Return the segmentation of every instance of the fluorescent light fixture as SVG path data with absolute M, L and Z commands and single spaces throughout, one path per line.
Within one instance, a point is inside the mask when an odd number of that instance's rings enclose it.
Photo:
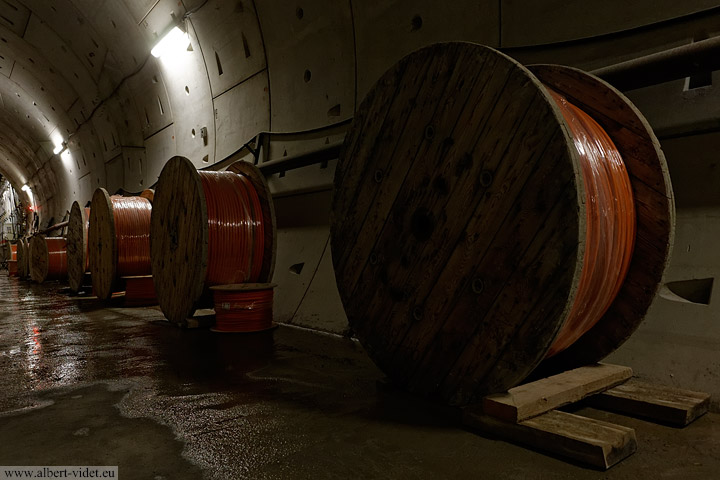
M 29 192 L 30 191 L 30 187 L 26 184 L 22 186 L 21 190 L 25 192 Z
M 63 141 L 62 142 L 54 146 L 53 152 L 55 155 L 59 154 L 64 151 L 67 146 L 67 142 Z
M 182 31 L 178 26 L 175 26 L 155 45 L 151 51 L 151 53 L 154 57 L 158 58 L 166 54 L 187 49 L 187 47 L 190 41 L 187 33 Z

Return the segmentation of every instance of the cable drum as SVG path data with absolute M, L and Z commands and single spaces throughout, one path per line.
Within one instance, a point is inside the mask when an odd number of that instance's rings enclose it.
M 36 235 L 30 238 L 30 275 L 33 281 L 38 283 L 42 283 L 47 280 L 64 280 L 67 275 L 67 265 L 66 242 L 65 238 L 61 237 L 46 237 L 43 235 Z
M 411 391 L 453 404 L 467 404 L 489 393 L 507 390 L 532 374 L 551 373 L 595 362 L 616 349 L 639 325 L 647 311 L 667 265 L 674 232 L 674 203 L 667 167 L 658 142 L 644 118 L 623 95 L 596 77 L 572 68 L 550 65 L 524 67 L 495 49 L 473 44 L 454 42 L 428 46 L 405 57 L 382 76 L 362 102 L 347 134 L 335 174 L 331 224 L 331 245 L 337 285 L 350 326 L 376 364 L 398 384 Z
M 269 189 L 262 173 L 248 162 L 237 162 L 223 172 L 197 171 L 191 162 L 183 157 L 174 157 L 167 162 L 160 175 L 157 186 L 151 225 L 151 249 L 152 271 L 159 304 L 166 317 L 173 323 L 184 325 L 196 308 L 211 306 L 213 301 L 208 288 L 215 285 L 246 283 L 268 283 L 271 279 L 274 268 L 276 239 L 274 210 Z
M 150 224 L 152 205 L 146 196 L 126 197 L 116 195 L 110 196 L 104 188 L 98 188 L 93 195 L 88 234 L 89 244 L 90 267 L 93 289 L 99 299 L 109 299 L 113 292 L 122 290 L 121 276 L 142 276 L 151 274 L 150 259 Z
M 88 234 L 90 215 L 90 208 L 82 208 L 76 200 L 71 207 L 68 223 L 67 242 L 68 272 L 68 282 L 72 291 L 77 293 L 82 288 L 86 274 L 89 270 Z

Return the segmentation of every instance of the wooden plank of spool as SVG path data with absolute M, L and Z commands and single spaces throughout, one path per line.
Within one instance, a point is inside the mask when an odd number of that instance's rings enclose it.
M 247 176 L 251 181 L 259 197 L 263 213 L 263 223 L 265 227 L 263 263 L 259 279 L 260 282 L 271 282 L 274 272 L 277 248 L 277 229 L 274 205 L 269 187 L 265 177 L 259 169 L 250 163 L 244 161 L 240 161 L 230 165 L 227 170 L 239 174 Z
M 486 47 L 461 42 L 429 46 L 404 58 L 380 79 L 361 106 L 346 139 L 336 176 L 331 228 L 332 254 L 339 290 L 350 324 L 375 362 L 398 384 L 461 405 L 488 393 L 486 385 L 502 391 L 520 382 L 541 360 L 566 317 L 575 294 L 584 253 L 585 221 L 584 191 L 576 153 L 556 105 L 528 70 L 506 56 Z M 521 362 L 499 362 L 507 356 L 522 358 Z
M 650 419 L 659 422 L 675 426 L 684 427 L 707 412 L 709 407 L 710 395 L 706 393 L 655 385 L 633 379 L 587 399 L 587 403 L 593 407 Z
M 636 432 L 630 428 L 559 411 L 551 411 L 537 417 L 518 423 L 506 422 L 479 412 L 466 412 L 463 421 L 468 426 L 509 441 L 530 446 L 539 450 L 557 454 L 600 469 L 606 470 L 629 456 L 637 450 Z
M 73 292 L 77 292 L 81 289 L 86 272 L 86 257 L 88 237 L 88 233 L 86 229 L 86 224 L 87 220 L 85 210 L 76 201 L 72 204 L 68 221 L 67 244 L 68 280 L 70 287 Z
M 104 188 L 97 188 L 93 194 L 88 235 L 90 262 L 90 268 L 93 288 L 98 298 L 105 301 L 111 297 L 116 279 L 116 273 L 117 251 L 115 225 L 112 206 L 109 194 Z
M 565 405 L 576 402 L 597 393 L 614 387 L 630 379 L 633 374 L 632 369 L 628 367 L 608 364 L 598 364 L 571 370 L 549 377 L 512 388 L 506 392 L 487 396 L 483 399 L 482 408 L 483 412 L 489 415 L 508 422 L 519 422 L 542 414 Z
M 203 188 L 196 169 L 187 158 L 177 156 L 170 159 L 163 168 L 156 187 L 151 220 L 151 257 L 152 271 L 158 302 L 166 318 L 174 323 L 185 326 L 204 290 L 208 257 L 208 227 L 207 208 Z
M 24 239 L 24 266 L 25 278 L 30 278 L 30 264 L 31 260 L 30 245 L 30 237 Z
M 636 329 L 644 318 L 661 283 L 664 272 L 668 264 L 674 237 L 675 212 L 674 199 L 668 168 L 658 140 L 644 117 L 624 95 L 599 78 L 574 68 L 554 65 L 537 65 L 528 67 L 540 81 L 553 87 L 586 112 L 604 128 L 622 155 L 631 180 L 636 207 L 637 229 L 635 249 L 629 270 L 621 290 L 606 314 L 594 327 L 570 347 L 542 364 L 538 373 L 542 376 L 599 361 L 620 346 Z
M 26 260 L 25 262 L 26 256 L 26 252 L 24 239 L 20 239 L 17 244 L 17 251 L 18 273 L 18 277 L 23 279 L 27 277 Z
M 31 237 L 29 245 L 30 270 L 29 274 L 32 280 L 38 283 L 43 283 L 47 277 L 49 260 L 48 250 L 44 235 L 38 235 Z

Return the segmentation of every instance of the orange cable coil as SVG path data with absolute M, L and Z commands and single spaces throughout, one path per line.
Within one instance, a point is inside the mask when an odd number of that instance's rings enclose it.
M 208 219 L 208 261 L 206 277 L 206 286 L 245 283 L 254 283 L 258 281 L 261 273 L 264 253 L 264 228 L 263 215 L 259 196 L 250 179 L 244 175 L 231 172 L 204 172 L 199 172 L 206 200 Z
M 138 197 L 111 196 L 113 211 L 117 249 L 117 276 L 136 276 L 147 275 L 151 274 L 150 251 L 150 224 L 152 205 L 146 198 Z
M 152 275 L 144 276 L 125 277 L 125 306 L 134 307 L 156 305 L 157 303 L 156 295 Z
M 629 268 L 635 243 L 636 219 L 632 188 L 626 167 L 619 152 L 604 129 L 586 113 L 550 88 L 546 87 L 558 106 L 572 134 L 574 144 L 578 152 L 585 188 L 587 219 L 587 228 L 584 261 L 580 281 L 573 306 L 566 321 L 552 344 L 546 357 L 550 357 L 569 347 L 596 324 L 608 309 L 619 292 Z
M 48 268 L 47 279 L 59 279 L 67 277 L 67 260 L 66 239 L 62 237 L 46 237 L 45 240 L 48 252 Z
M 266 330 L 272 327 L 273 315 L 273 286 L 264 289 L 248 291 L 236 291 L 214 290 L 214 299 L 216 315 L 216 322 L 213 330 L 220 332 L 237 332 L 248 333 Z

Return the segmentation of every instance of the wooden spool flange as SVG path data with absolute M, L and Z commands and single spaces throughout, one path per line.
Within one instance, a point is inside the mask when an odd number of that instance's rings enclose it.
M 152 270 L 158 302 L 167 319 L 176 324 L 185 325 L 206 292 L 206 274 L 208 258 L 208 217 L 204 191 L 197 170 L 187 158 L 176 156 L 168 161 L 161 172 L 156 188 L 151 225 L 151 254 Z M 234 173 L 244 173 L 251 179 L 261 199 L 264 217 L 272 220 L 264 224 L 272 226 L 265 244 L 273 255 L 265 255 L 260 280 L 268 283 L 273 275 L 275 244 L 275 224 L 270 193 L 262 173 L 250 164 L 240 165 L 234 164 Z
M 104 188 L 96 188 L 91 201 L 92 208 L 90 214 L 90 220 L 88 232 L 90 267 L 93 289 L 99 299 L 106 300 L 110 298 L 116 285 L 117 277 L 116 273 L 117 251 L 114 216 L 110 196 Z
M 488 47 L 464 43 L 436 44 L 408 55 L 383 75 L 361 104 L 346 138 L 335 176 L 331 224 L 332 255 L 339 291 L 351 326 L 375 362 L 398 383 L 415 392 L 436 397 L 453 404 L 466 404 L 488 393 L 505 390 L 521 382 L 541 363 L 571 308 L 578 287 L 585 249 L 586 215 L 584 185 L 576 149 L 562 115 L 536 75 L 507 56 Z M 549 82 L 562 93 L 567 93 L 563 82 L 586 85 L 606 106 L 607 118 L 596 118 L 612 137 L 627 135 L 625 122 L 632 116 L 631 130 L 644 145 L 633 147 L 644 156 L 626 155 L 634 189 L 646 187 L 654 191 L 638 198 L 638 245 L 649 238 L 646 219 L 654 218 L 655 256 L 634 261 L 619 300 L 630 290 L 647 289 L 651 300 L 667 261 L 672 237 L 673 201 L 664 160 L 651 130 L 626 98 L 601 81 L 574 69 L 575 83 L 563 67 L 536 67 L 539 77 L 552 70 L 563 81 Z M 626 338 L 644 316 L 649 301 L 639 308 L 618 307 L 632 316 L 608 321 L 619 333 L 613 339 Z M 566 356 L 566 363 L 596 361 L 620 344 L 588 339 L 585 355 Z M 612 116 L 614 108 L 619 108 L 629 117 Z M 636 272 L 643 267 L 651 269 L 653 276 Z M 626 144 L 615 141 L 623 155 Z
M 19 278 L 24 279 L 29 276 L 29 248 L 27 240 L 23 238 L 18 241 L 17 246 L 18 275 Z
M 88 266 L 88 227 L 89 217 L 86 212 L 90 209 L 81 208 L 76 200 L 72 205 L 68 222 L 67 241 L 68 277 L 68 282 L 72 291 L 77 292 L 82 288 L 83 282 Z
M 56 280 L 63 279 L 67 274 L 67 263 L 58 265 L 59 269 L 55 271 L 51 271 L 50 266 L 50 258 L 48 244 L 48 240 L 54 241 L 59 248 L 66 249 L 66 242 L 64 238 L 57 237 L 53 238 L 47 238 L 43 235 L 36 235 L 31 238 L 29 246 L 30 268 L 30 276 L 32 280 L 38 283 L 42 283 L 48 280 Z

